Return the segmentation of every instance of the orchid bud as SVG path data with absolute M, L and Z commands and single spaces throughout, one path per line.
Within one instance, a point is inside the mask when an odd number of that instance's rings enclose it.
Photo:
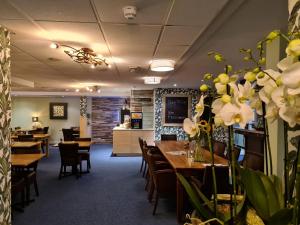
M 229 83 L 229 79 L 230 81 L 228 74 L 224 73 L 220 73 L 222 74 L 219 74 L 218 79 L 219 77 L 220 83 L 225 84 Z
M 204 75 L 204 79 L 210 80 L 212 78 L 212 74 L 211 73 L 207 73 Z
M 254 69 L 253 68 L 253 73 L 258 73 L 260 70 L 258 67 Z
M 247 72 L 244 77 L 244 79 L 250 82 L 252 82 L 256 80 L 256 74 L 252 72 Z
M 264 57 L 259 60 L 259 64 L 264 65 L 266 62 L 266 58 Z
M 261 71 L 262 72 L 260 72 L 257 74 L 257 78 L 260 79 L 264 78 L 265 74 L 265 73 Z
M 273 30 L 275 31 L 270 32 L 266 38 L 267 39 L 271 41 L 278 37 L 280 33 L 279 32 L 278 30 Z
M 208 90 L 208 86 L 205 84 L 204 84 L 200 86 L 200 91 L 205 92 Z
M 220 81 L 220 79 L 218 78 L 216 78 L 212 81 L 215 83 L 219 83 Z
M 225 103 L 230 103 L 231 101 L 231 96 L 230 96 L 226 94 L 224 94 L 221 98 L 221 100 Z

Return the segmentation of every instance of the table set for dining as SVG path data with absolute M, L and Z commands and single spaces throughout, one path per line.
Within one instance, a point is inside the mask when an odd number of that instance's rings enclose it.
M 186 176 L 199 175 L 201 171 L 204 171 L 206 167 L 211 165 L 211 153 L 207 150 L 203 149 L 203 154 L 204 162 L 191 162 L 187 156 L 188 150 L 186 150 L 186 146 L 187 142 L 185 141 L 162 141 L 158 142 L 154 142 L 157 148 L 172 167 L 175 173 L 180 173 Z M 178 221 L 183 221 L 185 216 L 184 205 L 188 198 L 183 187 L 177 178 L 176 185 L 176 212 Z M 214 155 L 215 164 L 222 166 L 228 166 L 228 160 L 224 158 L 217 155 Z

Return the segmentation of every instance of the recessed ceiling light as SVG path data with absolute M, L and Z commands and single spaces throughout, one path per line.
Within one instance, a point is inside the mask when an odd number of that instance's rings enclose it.
M 100 93 L 102 91 L 99 89 L 98 88 L 97 93 Z
M 156 77 L 152 76 L 154 77 L 145 77 L 144 79 L 144 83 L 147 84 L 159 84 L 161 80 L 161 77 Z
M 165 72 L 174 70 L 175 62 L 174 60 L 162 59 L 158 59 L 156 60 L 152 60 L 152 62 L 150 66 L 151 70 L 157 72 Z
M 59 45 L 55 43 L 51 43 L 49 47 L 53 49 L 57 49 L 59 46 Z
M 76 89 L 75 92 L 79 92 L 79 89 Z
M 175 87 L 178 85 L 176 83 L 172 85 Z
M 109 68 L 113 67 L 109 64 L 108 67 Z
M 91 89 L 88 87 L 86 87 L 86 90 L 89 91 Z
M 89 92 L 93 92 L 93 89 L 89 89 Z
M 93 64 L 90 66 L 93 70 L 95 67 L 95 65 Z

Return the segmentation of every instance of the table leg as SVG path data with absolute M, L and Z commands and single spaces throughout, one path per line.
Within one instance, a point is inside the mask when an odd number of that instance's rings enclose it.
M 50 156 L 49 155 L 49 147 L 48 138 L 45 138 L 45 147 L 46 157 Z
M 177 220 L 179 222 L 183 222 L 185 220 L 184 211 L 184 189 L 178 178 L 177 179 L 176 190 L 177 192 L 177 210 L 176 208 Z

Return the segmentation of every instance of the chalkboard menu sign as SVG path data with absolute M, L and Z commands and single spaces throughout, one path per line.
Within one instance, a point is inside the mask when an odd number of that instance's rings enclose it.
M 188 96 L 165 96 L 163 100 L 163 125 L 166 126 L 182 126 L 183 122 L 184 119 L 190 117 L 190 97 Z

